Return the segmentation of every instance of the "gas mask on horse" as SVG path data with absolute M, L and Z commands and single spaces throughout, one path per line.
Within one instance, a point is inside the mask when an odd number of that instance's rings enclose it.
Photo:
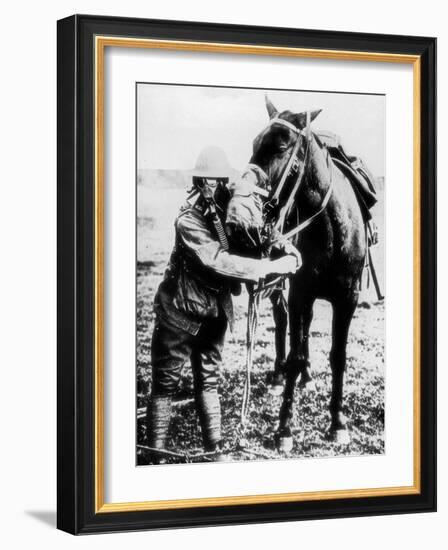
M 249 165 L 240 177 L 228 185 L 231 197 L 227 209 L 226 224 L 226 232 L 235 252 L 245 255 L 252 255 L 257 256 L 261 255 L 265 241 L 263 211 L 263 200 L 268 197 L 267 180 L 263 172 L 256 165 Z

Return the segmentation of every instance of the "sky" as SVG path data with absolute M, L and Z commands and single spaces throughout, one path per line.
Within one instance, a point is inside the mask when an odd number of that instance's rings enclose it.
M 253 140 L 269 121 L 265 105 L 265 92 L 279 111 L 288 110 L 300 112 L 310 109 L 323 109 L 312 125 L 315 131 L 328 130 L 341 136 L 343 145 L 348 154 L 361 157 L 375 176 L 383 176 L 385 172 L 385 104 L 387 99 L 383 96 L 301 91 L 288 91 L 154 84 L 137 84 L 137 169 L 192 169 L 198 155 L 205 146 L 214 145 L 221 147 L 226 153 L 232 166 L 238 170 L 243 170 L 251 155 Z

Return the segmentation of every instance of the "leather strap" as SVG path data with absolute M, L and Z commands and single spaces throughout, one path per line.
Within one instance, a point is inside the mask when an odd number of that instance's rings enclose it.
M 277 202 L 289 175 L 294 163 L 296 160 L 297 153 L 300 146 L 300 141 L 299 137 L 298 137 L 291 154 L 287 164 L 284 170 L 280 181 L 276 188 L 272 197 L 270 200 L 273 204 Z
M 279 215 L 278 219 L 274 227 L 278 229 L 282 228 L 284 223 L 285 219 L 289 212 L 293 202 L 297 194 L 304 177 L 308 159 L 310 143 L 308 142 L 304 160 L 303 167 L 302 171 L 297 175 L 296 181 L 288 199 L 285 204 L 282 208 Z
M 283 119 L 281 119 L 277 117 L 271 119 L 269 126 L 273 125 L 274 124 L 280 124 L 287 127 L 288 128 L 299 135 L 302 134 L 302 130 L 298 128 L 291 123 Z M 309 112 L 310 111 L 307 111 L 307 116 Z
M 293 237 L 311 224 L 313 220 L 321 214 L 325 209 L 329 201 L 332 194 L 333 188 L 333 170 L 331 170 L 331 177 L 328 189 L 320 207 L 318 211 L 301 223 L 295 228 L 283 235 L 284 238 L 289 239 Z
M 266 190 L 261 188 L 258 186 L 254 185 L 253 188 L 253 192 L 258 194 L 266 198 L 270 197 L 269 196 L 269 191 Z
M 311 135 L 310 125 L 311 121 L 310 111 L 306 111 L 306 136 L 307 146 L 304 159 L 302 171 L 297 176 L 296 182 L 286 203 L 282 208 L 277 221 L 274 226 L 277 230 L 283 228 L 284 221 L 296 196 L 300 186 L 303 180 L 308 159 L 310 145 Z M 300 135 L 304 135 L 302 131 L 296 128 L 298 135 L 296 143 L 288 163 L 282 176 L 282 180 L 276 190 L 276 200 L 277 200 L 281 191 L 279 187 L 283 188 L 287 178 L 294 164 L 297 160 L 297 154 L 300 143 Z

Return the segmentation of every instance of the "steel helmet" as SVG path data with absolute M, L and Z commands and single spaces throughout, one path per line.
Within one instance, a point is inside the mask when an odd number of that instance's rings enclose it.
M 229 178 L 235 174 L 235 172 L 231 167 L 225 152 L 220 147 L 214 146 L 208 146 L 201 151 L 197 159 L 196 164 L 192 172 L 192 177 L 219 178 Z

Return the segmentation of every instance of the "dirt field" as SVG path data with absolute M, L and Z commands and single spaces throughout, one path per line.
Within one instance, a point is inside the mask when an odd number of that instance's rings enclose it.
M 321 301 L 316 302 L 310 340 L 311 367 L 316 385 L 316 391 L 296 391 L 296 404 L 293 425 L 294 445 L 290 457 L 318 457 L 344 455 L 384 454 L 384 408 L 385 386 L 384 347 L 384 303 L 377 303 L 372 286 L 364 290 L 351 327 L 347 351 L 347 367 L 344 389 L 344 408 L 351 434 L 351 443 L 347 446 L 341 446 L 329 441 L 326 436 L 329 420 L 328 406 L 330 397 L 331 375 L 328 360 L 330 346 L 331 308 L 328 303 Z M 157 204 L 152 207 L 153 215 L 138 218 L 137 308 L 137 377 L 138 407 L 144 407 L 151 378 L 150 350 L 153 321 L 152 305 L 155 292 L 163 274 L 172 244 L 172 220 L 182 193 L 173 193 L 178 199 L 169 201 L 169 215 L 165 209 L 162 224 Z M 266 385 L 266 375 L 274 366 L 274 329 L 269 301 L 262 304 L 256 340 L 249 419 L 246 435 L 252 454 L 232 451 L 233 458 L 239 460 L 281 457 L 273 448 L 273 436 L 276 428 L 281 397 L 271 396 Z M 235 301 L 236 327 L 234 332 L 227 335 L 220 386 L 225 444 L 230 452 L 234 444 L 238 425 L 244 379 L 247 295 L 245 292 Z M 168 448 L 177 451 L 187 450 L 191 453 L 201 449 L 201 438 L 192 398 L 192 384 L 190 368 L 186 364 L 178 397 L 178 403 L 174 409 Z M 145 444 L 145 423 L 138 421 L 138 443 Z M 382 206 L 377 208 L 375 219 L 382 235 Z M 147 464 L 147 458 L 143 451 L 137 451 L 138 464 Z M 382 265 L 383 251 L 380 245 L 376 251 L 378 267 Z

